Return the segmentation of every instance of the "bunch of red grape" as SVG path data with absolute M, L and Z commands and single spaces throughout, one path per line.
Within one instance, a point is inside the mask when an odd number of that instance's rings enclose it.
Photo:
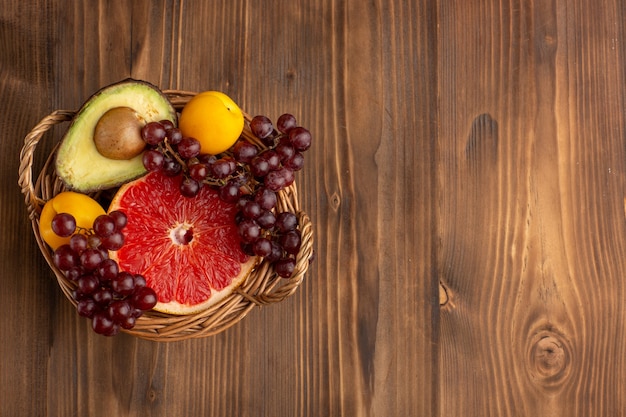
M 52 219 L 52 230 L 60 237 L 70 237 L 69 243 L 60 246 L 53 252 L 53 262 L 75 286 L 72 295 L 77 304 L 78 315 L 91 319 L 93 330 L 99 334 L 110 336 L 118 334 L 121 328 L 130 329 L 134 327 L 137 318 L 156 305 L 157 297 L 153 289 L 147 286 L 144 277 L 119 270 L 117 262 L 109 257 L 109 251 L 115 251 L 122 247 L 124 240 L 122 230 L 127 222 L 126 216 L 121 210 L 98 216 L 93 223 L 93 228 L 87 231 L 77 230 L 75 218 L 70 213 L 59 213 Z
M 236 219 L 243 249 L 248 254 L 262 257 L 273 265 L 277 274 L 285 279 L 292 276 L 296 264 L 295 259 L 301 247 L 301 234 L 296 213 L 276 211 L 277 193 L 292 184 L 295 178 L 295 173 L 304 167 L 304 153 L 311 147 L 312 136 L 307 129 L 298 125 L 294 116 L 290 114 L 283 114 L 278 119 L 275 127 L 270 119 L 261 115 L 253 117 L 248 124 L 252 138 L 244 134 L 228 151 L 218 155 L 200 154 L 200 144 L 195 138 L 185 137 L 170 121 L 152 122 L 145 125 L 141 133 L 148 146 L 143 157 L 144 167 L 150 171 L 160 171 L 169 176 L 181 176 L 180 193 L 187 197 L 194 197 L 203 186 L 210 186 L 218 190 L 219 196 L 224 201 L 237 204 L 239 209 Z

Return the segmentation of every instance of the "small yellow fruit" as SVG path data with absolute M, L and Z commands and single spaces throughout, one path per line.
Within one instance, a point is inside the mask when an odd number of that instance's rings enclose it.
M 46 202 L 42 210 L 39 221 L 39 232 L 42 238 L 53 250 L 64 244 L 69 243 L 71 237 L 61 237 L 55 234 L 51 226 L 52 220 L 56 214 L 63 213 L 68 213 L 75 217 L 77 229 L 92 229 L 94 219 L 102 214 L 106 214 L 104 208 L 96 201 L 87 195 L 71 191 L 65 191 Z
M 231 98 L 225 94 L 217 91 L 206 91 L 195 96 L 185 105 L 179 118 L 179 127 L 182 132 L 183 136 L 192 137 L 198 140 L 201 145 L 201 153 L 215 155 L 228 150 L 237 140 L 243 131 L 244 123 L 243 112 Z

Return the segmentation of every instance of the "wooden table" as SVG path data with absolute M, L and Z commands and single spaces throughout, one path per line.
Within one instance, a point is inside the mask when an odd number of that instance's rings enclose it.
M 625 310 L 626 232 L 624 209 L 626 158 L 626 2 L 587 0 L 508 1 L 504 0 L 280 1 L 8 1 L 0 9 L 0 75 L 1 189 L 2 313 L 0 317 L 0 416 L 617 416 L 626 413 Z M 288 110 L 313 132 L 315 141 L 299 179 L 302 205 L 313 219 L 317 257 L 298 292 L 280 304 L 254 309 L 241 323 L 214 337 L 163 344 L 121 335 L 110 339 L 95 335 L 62 294 L 35 243 L 16 178 L 23 137 L 45 115 L 56 109 L 76 110 L 96 89 L 127 77 L 147 80 L 163 88 L 225 91 L 249 112 L 275 117 Z

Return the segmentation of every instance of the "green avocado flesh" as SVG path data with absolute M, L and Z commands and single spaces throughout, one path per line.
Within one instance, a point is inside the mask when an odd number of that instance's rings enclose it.
M 81 192 L 88 192 L 115 187 L 146 174 L 142 159 L 143 152 L 130 159 L 111 159 L 100 154 L 94 141 L 94 130 L 101 117 L 109 110 L 119 107 L 130 107 L 147 123 L 152 121 L 169 120 L 176 124 L 176 111 L 159 89 L 147 82 L 128 79 L 121 82 L 105 87 L 93 95 L 81 108 L 75 116 L 58 149 L 55 164 L 57 174 L 70 189 Z

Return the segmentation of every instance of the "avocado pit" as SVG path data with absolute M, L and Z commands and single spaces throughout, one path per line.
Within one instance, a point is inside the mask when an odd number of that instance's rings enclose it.
M 133 109 L 129 107 L 115 107 L 104 113 L 97 123 L 94 130 L 93 139 L 98 152 L 104 157 L 117 160 L 128 160 L 140 154 L 144 149 L 146 145 L 145 141 L 141 138 L 141 129 L 145 124 L 143 118 Z

